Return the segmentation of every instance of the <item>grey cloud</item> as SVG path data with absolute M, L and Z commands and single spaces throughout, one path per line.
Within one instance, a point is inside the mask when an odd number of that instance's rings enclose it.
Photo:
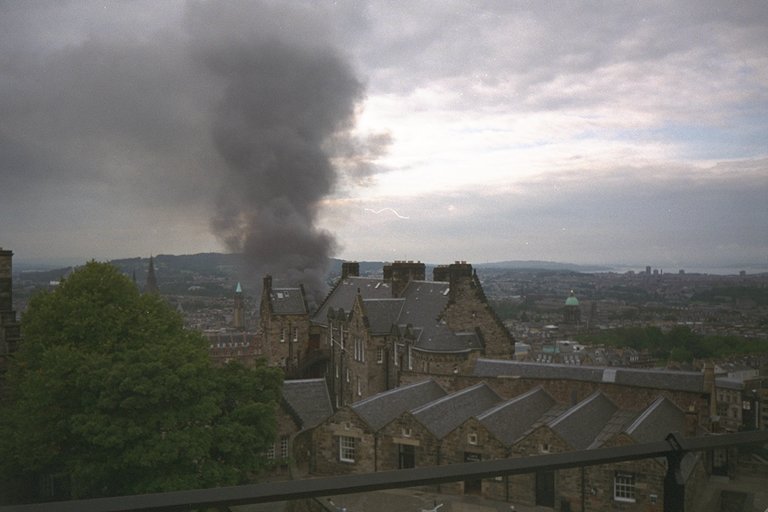
M 330 41 L 327 8 L 309 3 L 230 1 L 173 3 L 125 2 L 102 5 L 75 2 L 1 3 L 0 12 L 3 75 L 0 79 L 0 165 L 5 183 L 0 191 L 0 212 L 13 211 L 31 198 L 57 194 L 62 200 L 40 204 L 40 210 L 81 225 L 83 221 L 74 208 L 61 212 L 61 204 L 100 201 L 104 209 L 150 209 L 173 218 L 181 211 L 198 218 L 200 210 L 210 210 L 210 226 L 231 251 L 245 251 L 254 272 L 297 273 L 319 292 L 325 265 L 337 246 L 332 235 L 315 226 L 318 202 L 335 189 L 339 171 L 332 160 L 338 156 L 357 164 L 349 173 L 373 172 L 368 160 L 386 145 L 380 140 L 350 141 L 358 104 L 364 99 L 364 86 L 343 55 Z
M 681 268 L 692 265 L 706 266 L 768 262 L 768 205 L 768 160 L 720 163 L 703 174 L 692 168 L 668 175 L 663 168 L 619 167 L 606 176 L 591 176 L 589 180 L 578 180 L 568 174 L 517 184 L 514 189 L 505 191 L 499 186 L 446 194 L 426 194 L 417 198 L 394 198 L 367 207 L 394 206 L 411 217 L 406 221 L 378 216 L 370 218 L 361 229 L 349 229 L 342 234 L 341 241 L 354 240 L 358 251 L 386 243 L 379 250 L 394 259 L 404 257 L 434 262 L 452 261 L 458 258 L 478 262 L 512 259 L 556 260 L 576 263 L 649 264 Z M 740 180 L 732 180 L 729 173 L 740 172 Z

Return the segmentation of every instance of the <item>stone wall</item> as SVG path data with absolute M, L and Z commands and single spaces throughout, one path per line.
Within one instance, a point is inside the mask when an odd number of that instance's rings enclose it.
M 353 411 L 347 407 L 338 411 L 331 418 L 314 429 L 312 439 L 315 452 L 314 461 L 315 473 L 319 475 L 338 475 L 373 472 L 376 464 L 375 437 L 363 420 Z M 340 457 L 340 437 L 355 438 L 355 450 L 353 462 L 342 461 Z
M 486 357 L 509 359 L 514 358 L 514 340 L 486 299 L 479 281 L 476 277 L 471 274 L 471 266 L 467 264 L 456 264 L 451 266 L 451 276 L 449 302 L 443 314 L 443 318 L 454 332 L 480 332 L 484 345 L 484 353 Z M 470 267 L 468 271 L 464 270 L 464 266 Z

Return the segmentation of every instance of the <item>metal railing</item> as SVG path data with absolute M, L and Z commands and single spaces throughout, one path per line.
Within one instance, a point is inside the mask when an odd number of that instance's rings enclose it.
M 683 438 L 676 434 L 670 434 L 665 441 L 520 458 L 503 459 L 383 472 L 264 483 L 230 487 L 168 492 L 162 493 L 0 507 L 0 512 L 126 512 L 130 511 L 157 512 L 187 511 L 200 509 L 303 499 L 445 483 L 530 473 L 542 470 L 556 470 L 626 461 L 664 457 L 668 461 L 665 489 L 665 510 L 679 512 L 684 511 L 684 488 L 680 476 L 680 461 L 687 452 L 712 450 L 752 444 L 768 443 L 768 430 L 691 438 Z

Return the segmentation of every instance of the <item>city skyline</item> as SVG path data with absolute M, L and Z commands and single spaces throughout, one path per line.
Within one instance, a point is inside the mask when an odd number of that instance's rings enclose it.
M 242 250 L 266 261 L 295 249 L 292 265 L 308 267 L 307 253 L 354 260 L 470 261 L 539 260 L 586 264 L 647 265 L 667 269 L 768 264 L 768 29 L 768 5 L 748 1 L 727 8 L 718 2 L 643 3 L 293 2 L 211 2 L 6 3 L 0 6 L 0 63 L 4 72 L 0 85 L 0 215 L 4 220 L 0 245 L 15 252 L 17 259 L 108 259 L 166 253 L 181 254 Z M 283 239 L 303 240 L 298 250 Z

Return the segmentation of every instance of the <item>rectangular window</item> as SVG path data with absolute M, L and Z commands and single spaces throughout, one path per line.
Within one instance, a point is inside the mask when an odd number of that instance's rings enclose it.
M 286 334 L 286 330 L 285 328 L 281 328 L 280 335 L 280 342 L 283 343 L 285 342 Z
M 378 349 L 377 347 L 377 363 L 379 364 L 383 364 L 384 356 L 384 352 L 383 348 L 379 347 Z
M 476 433 L 469 433 L 468 436 L 468 444 L 473 445 L 477 445 L 478 443 L 478 437 Z
M 298 342 L 298 340 L 299 332 L 298 327 L 293 327 L 293 342 Z
M 355 437 L 341 436 L 339 438 L 339 461 L 346 462 L 355 463 Z
M 269 446 L 267 450 L 266 455 L 269 460 L 274 460 L 275 458 L 275 448 L 274 443 Z
M 631 473 L 616 472 L 614 480 L 614 498 L 616 501 L 629 502 L 635 502 L 635 475 Z
M 283 461 L 288 459 L 288 437 L 286 436 L 282 436 L 280 440 L 280 457 Z

